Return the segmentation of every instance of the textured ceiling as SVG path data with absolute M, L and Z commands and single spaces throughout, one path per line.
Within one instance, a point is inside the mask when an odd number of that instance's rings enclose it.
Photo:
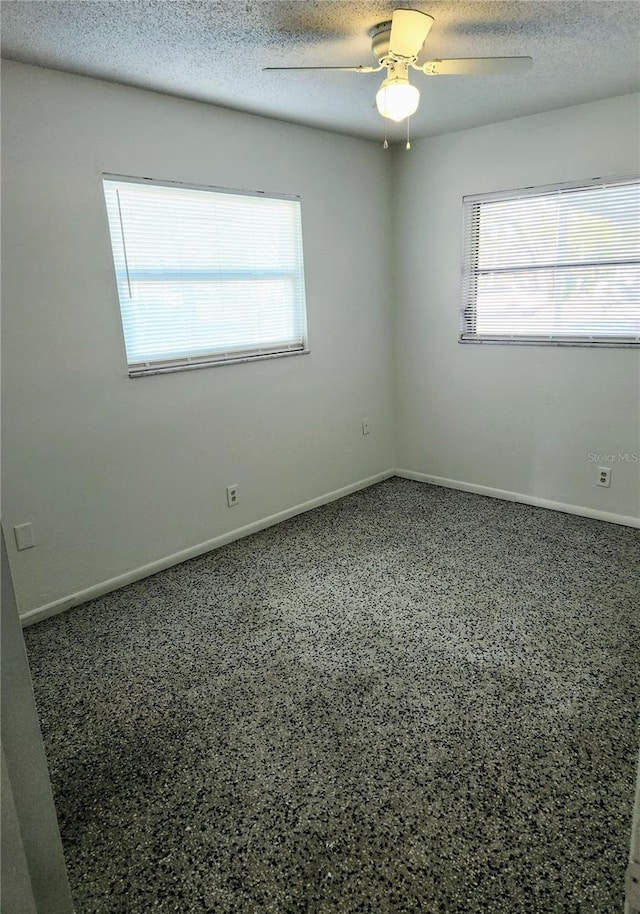
M 264 66 L 356 65 L 374 63 L 367 30 L 400 7 L 420 9 L 436 19 L 420 58 L 529 55 L 534 59 L 533 68 L 523 75 L 506 77 L 429 77 L 413 72 L 411 79 L 421 90 L 420 108 L 411 120 L 412 137 L 422 137 L 640 90 L 640 2 L 611 0 L 484 2 L 362 2 L 346 0 L 305 0 L 214 2 L 183 2 L 179 0 L 126 0 L 119 2 L 50 0 L 1 0 L 2 54 L 6 58 L 106 79 L 374 140 L 384 136 L 385 123 L 372 104 L 383 74 L 262 72 Z M 405 130 L 388 122 L 390 140 L 401 138 Z

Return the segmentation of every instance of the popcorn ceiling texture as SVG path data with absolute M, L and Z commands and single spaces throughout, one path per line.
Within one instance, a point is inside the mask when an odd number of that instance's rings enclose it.
M 534 58 L 534 69 L 518 77 L 427 77 L 416 73 L 411 77 L 422 93 L 420 108 L 410 122 L 413 137 L 433 135 L 640 90 L 640 4 L 634 0 L 531 2 L 446 2 L 358 2 L 294 0 L 290 2 L 183 2 L 179 0 L 138 0 L 134 2 L 77 2 L 73 0 L 11 0 L 2 4 L 2 54 L 11 59 L 119 82 L 362 137 L 380 139 L 385 124 L 371 106 L 382 75 L 339 73 L 263 73 L 264 66 L 318 66 L 373 64 L 368 30 L 400 7 L 418 8 L 436 19 L 421 58 L 528 55 Z M 404 128 L 389 124 L 390 138 L 403 136 Z
M 436 914 L 611 914 L 622 909 L 634 790 L 639 699 L 640 531 L 395 478 L 147 579 L 27 629 L 25 635 L 77 914 L 206 914 Z

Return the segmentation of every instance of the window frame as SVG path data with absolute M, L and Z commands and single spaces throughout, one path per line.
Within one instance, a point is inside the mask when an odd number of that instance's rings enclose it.
M 285 357 L 309 354 L 308 317 L 307 313 L 302 226 L 302 201 L 299 195 L 231 188 L 171 180 L 117 174 L 103 171 L 100 176 L 107 220 L 107 232 L 116 288 L 116 296 L 122 334 L 127 372 L 130 379 L 226 365 L 239 364 Z M 145 361 L 129 361 L 119 279 L 107 202 L 107 182 L 191 190 L 234 197 L 247 197 L 266 200 L 285 200 L 298 204 L 299 231 L 299 270 L 295 276 L 300 285 L 302 329 L 300 346 L 296 343 L 287 344 L 276 350 L 258 345 L 240 350 L 214 351 L 205 355 L 189 355 Z M 124 242 L 123 227 L 120 219 L 120 229 L 123 246 Z
M 634 349 L 640 347 L 640 331 L 636 339 L 629 337 L 598 339 L 597 334 L 563 335 L 537 335 L 530 334 L 478 335 L 475 330 L 477 283 L 478 277 L 482 271 L 474 267 L 474 260 L 477 255 L 481 204 L 557 195 L 567 192 L 630 184 L 640 185 L 640 174 L 630 174 L 616 177 L 600 177 L 510 190 L 462 196 L 463 235 L 462 240 L 461 287 L 461 300 L 458 343 L 464 344 L 562 346 L 605 348 L 625 348 Z M 606 265 L 607 261 L 594 261 L 594 265 Z M 514 267 L 514 272 L 527 269 L 523 267 Z

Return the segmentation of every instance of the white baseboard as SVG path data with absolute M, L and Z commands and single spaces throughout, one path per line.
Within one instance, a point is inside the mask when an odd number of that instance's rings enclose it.
M 130 584 L 192 558 L 202 555 L 224 545 L 275 525 L 283 521 L 343 497 L 387 479 L 394 475 L 394 471 L 390 469 L 383 472 L 343 487 L 244 526 L 220 535 L 212 539 L 140 567 L 63 598 L 22 613 L 20 617 L 23 628 L 30 625 Z
M 132 570 L 86 589 L 25 612 L 20 616 L 23 627 L 30 625 L 152 575 L 165 569 L 277 524 L 292 517 L 341 498 L 394 476 L 510 501 L 521 503 L 605 521 L 640 529 L 640 518 L 616 514 L 580 506 L 553 501 L 523 494 L 397 468 L 374 475 L 216 537 L 210 540 Z
M 612 513 L 582 506 L 559 502 L 528 495 L 460 481 L 408 470 L 396 468 L 393 474 L 399 477 L 495 498 L 511 501 L 600 520 L 640 529 L 640 518 Z

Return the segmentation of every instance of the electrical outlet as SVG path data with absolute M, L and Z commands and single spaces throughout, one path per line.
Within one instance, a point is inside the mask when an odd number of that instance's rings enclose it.
M 364 435 L 368 435 L 370 431 L 369 420 L 368 418 L 363 418 L 362 421 L 362 434 Z
M 238 484 L 233 484 L 227 487 L 227 502 L 229 507 L 233 507 L 238 503 L 239 493 L 239 488 Z
M 611 468 L 603 467 L 598 467 L 598 472 L 597 485 L 604 487 L 610 487 L 611 481 L 611 475 L 612 471 Z

